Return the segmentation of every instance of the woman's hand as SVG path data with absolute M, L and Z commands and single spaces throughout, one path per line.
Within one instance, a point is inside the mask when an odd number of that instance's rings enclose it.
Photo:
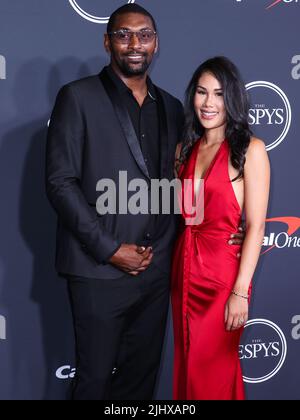
M 225 311 L 225 322 L 227 331 L 233 331 L 238 329 L 244 326 L 248 320 L 248 315 L 249 307 L 248 300 L 244 298 L 231 294 L 226 304 Z

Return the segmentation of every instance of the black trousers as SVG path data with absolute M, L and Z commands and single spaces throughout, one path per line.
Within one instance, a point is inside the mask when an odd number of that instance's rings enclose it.
M 122 278 L 109 280 L 84 278 L 73 276 L 67 276 L 75 330 L 77 362 L 77 368 L 73 391 L 73 400 L 101 400 L 105 399 L 120 400 L 148 400 L 152 399 L 161 356 L 167 317 L 169 301 L 169 277 L 153 264 L 146 271 L 135 277 L 125 274 Z

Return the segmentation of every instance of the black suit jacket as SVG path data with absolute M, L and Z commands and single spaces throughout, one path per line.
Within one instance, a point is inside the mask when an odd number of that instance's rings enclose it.
M 123 242 L 141 245 L 152 244 L 154 252 L 153 263 L 168 273 L 177 220 L 172 216 L 158 217 L 151 215 L 111 214 L 100 216 L 96 210 L 96 202 L 100 193 L 96 191 L 97 182 L 104 178 L 110 178 L 119 186 L 119 171 L 127 171 L 128 181 L 139 177 L 149 183 L 150 179 L 140 146 L 128 113 L 120 98 L 116 88 L 104 69 L 100 74 L 70 83 L 62 88 L 58 94 L 51 118 L 48 134 L 46 158 L 46 186 L 48 198 L 58 215 L 56 263 L 56 270 L 61 273 L 92 278 L 117 278 L 125 274 L 107 262 Z M 180 140 L 183 118 L 182 105 L 178 100 L 159 88 L 155 87 L 158 97 L 161 146 L 161 178 L 172 180 L 176 145 Z

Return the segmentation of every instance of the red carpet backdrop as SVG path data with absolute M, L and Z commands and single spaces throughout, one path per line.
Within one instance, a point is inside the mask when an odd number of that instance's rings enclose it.
M 71 380 L 75 373 L 74 344 L 70 309 L 65 284 L 54 271 L 56 217 L 46 199 L 44 189 L 44 161 L 47 124 L 58 89 L 67 82 L 98 72 L 109 61 L 102 44 L 108 16 L 126 0 L 30 0 L 22 1 L 0 0 L 0 181 L 1 200 L 0 215 L 0 399 L 67 399 Z M 300 399 L 300 294 L 299 271 L 300 227 L 299 170 L 300 142 L 300 54 L 299 37 L 300 0 L 137 0 L 139 4 L 149 10 L 157 20 L 160 39 L 160 51 L 151 69 L 151 77 L 157 84 L 183 100 L 185 88 L 195 68 L 204 60 L 214 55 L 225 55 L 235 62 L 241 70 L 251 98 L 250 123 L 255 134 L 265 140 L 272 166 L 272 190 L 261 260 L 254 281 L 254 292 L 250 319 L 244 334 L 240 349 L 248 399 Z M 157 388 L 157 399 L 172 399 L 172 327 L 170 318 L 167 331 L 160 376 Z

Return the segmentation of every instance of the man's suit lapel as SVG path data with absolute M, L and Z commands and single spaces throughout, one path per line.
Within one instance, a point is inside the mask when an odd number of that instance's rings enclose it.
M 150 178 L 149 172 L 145 162 L 137 136 L 132 123 L 128 112 L 122 101 L 121 97 L 116 87 L 108 75 L 105 69 L 103 69 L 99 76 L 102 83 L 106 92 L 110 99 L 113 106 L 123 132 L 132 153 L 138 165 L 146 177 Z
M 159 128 L 160 132 L 160 145 L 161 150 L 160 163 L 160 177 L 163 178 L 166 176 L 169 162 L 169 138 L 168 121 L 166 109 L 166 105 L 162 95 L 159 89 L 155 87 L 156 92 L 156 96 L 158 107 Z

